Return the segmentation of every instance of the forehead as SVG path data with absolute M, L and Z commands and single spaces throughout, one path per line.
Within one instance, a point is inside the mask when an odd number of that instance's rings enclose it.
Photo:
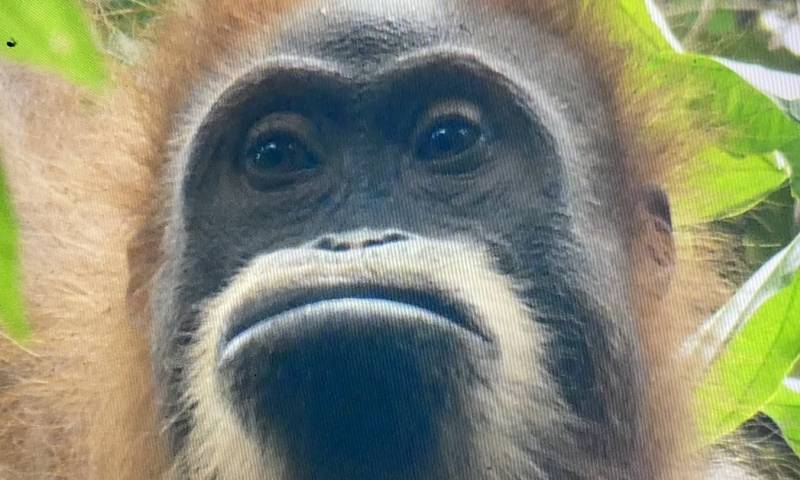
M 398 57 L 428 48 L 445 47 L 460 48 L 484 55 L 488 59 L 512 64 L 532 76 L 541 76 L 546 63 L 557 62 L 560 72 L 574 70 L 579 73 L 579 65 L 562 40 L 537 25 L 534 19 L 511 13 L 492 6 L 493 2 L 485 0 L 312 0 L 303 4 L 281 27 L 271 44 L 272 52 L 303 55 L 338 64 L 345 69 L 362 70 L 382 66 Z

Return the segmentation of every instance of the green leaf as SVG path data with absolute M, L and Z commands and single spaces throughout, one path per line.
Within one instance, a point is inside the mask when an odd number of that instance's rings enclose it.
M 28 339 L 30 332 L 28 324 L 25 319 L 20 284 L 20 277 L 18 267 L 16 231 L 16 226 L 8 199 L 3 174 L 0 170 L 0 325 L 9 335 L 12 339 L 23 342 Z
M 674 51 L 652 19 L 646 0 L 618 0 L 615 5 L 608 2 L 600 2 L 596 0 L 584 0 L 584 5 L 595 8 L 594 15 L 605 17 L 610 38 L 618 43 L 635 47 L 639 54 L 649 55 Z
M 696 405 L 702 433 L 709 443 L 713 443 L 756 414 L 775 393 L 800 356 L 800 258 L 800 237 L 796 237 L 791 244 L 771 259 L 750 278 L 726 305 L 707 321 L 687 343 L 687 350 L 701 355 L 713 362 L 703 382 L 696 391 Z
M 626 56 L 623 86 L 631 95 L 643 97 L 664 96 L 669 99 L 668 106 L 649 127 L 653 135 L 675 135 L 674 125 L 685 125 L 687 134 L 698 136 L 704 146 L 685 169 L 675 171 L 668 181 L 672 190 L 679 190 L 688 194 L 686 199 L 676 198 L 674 213 L 676 225 L 688 225 L 702 223 L 737 214 L 751 207 L 786 183 L 790 176 L 794 195 L 800 198 L 800 127 L 776 103 L 715 59 L 701 55 L 676 51 L 665 38 L 648 9 L 650 0 L 620 0 L 611 4 L 594 0 L 583 0 L 587 13 L 607 25 L 610 38 L 625 48 Z M 777 157 L 783 164 L 775 163 Z
M 650 81 L 660 88 L 670 85 L 680 85 L 681 91 L 677 107 L 685 112 L 687 123 L 709 131 L 707 147 L 682 169 L 675 169 L 669 181 L 674 191 L 685 188 L 689 195 L 676 201 L 676 223 L 683 225 L 705 222 L 741 213 L 781 187 L 791 175 L 793 186 L 797 185 L 800 173 L 800 126 L 774 102 L 723 65 L 710 58 L 692 54 L 676 55 L 670 54 L 667 58 L 652 62 L 649 69 Z
M 735 31 L 737 27 L 735 12 L 730 10 L 721 10 L 714 13 L 705 29 L 707 34 L 713 33 L 714 34 L 728 34 Z
M 771 419 L 777 423 L 780 428 L 784 438 L 796 454 L 800 455 L 800 376 L 789 376 L 781 385 L 777 391 L 765 406 L 763 410 Z
M 44 66 L 57 70 L 73 81 L 95 87 L 101 86 L 106 78 L 102 58 L 95 46 L 82 11 L 73 0 L 0 0 L 0 51 L 3 55 L 16 61 Z
M 682 224 L 702 222 L 739 215 L 753 208 L 771 193 L 786 183 L 788 175 L 778 166 L 775 154 L 753 155 L 738 157 L 711 145 L 694 159 L 696 160 L 677 173 L 681 179 L 673 189 L 681 192 L 673 200 L 673 208 L 679 218 L 675 223 Z

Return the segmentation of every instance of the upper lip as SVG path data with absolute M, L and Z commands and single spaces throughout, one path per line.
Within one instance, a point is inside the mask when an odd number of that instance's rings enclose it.
M 453 296 L 419 289 L 400 288 L 381 285 L 340 285 L 331 287 L 298 289 L 270 296 L 268 301 L 258 309 L 257 313 L 244 316 L 241 320 L 234 323 L 226 332 L 223 339 L 223 345 L 227 344 L 247 330 L 281 313 L 307 305 L 328 300 L 345 299 L 366 299 L 387 300 L 419 307 L 444 318 L 476 335 L 486 342 L 491 341 L 476 323 L 474 314 L 469 306 Z

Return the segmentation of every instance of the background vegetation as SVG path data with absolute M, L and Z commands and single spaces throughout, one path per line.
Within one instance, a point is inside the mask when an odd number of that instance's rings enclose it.
M 705 415 L 708 438 L 712 442 L 748 421 L 761 423 L 767 432 L 777 424 L 782 435 L 796 453 L 800 453 L 800 367 L 797 360 L 800 347 L 800 253 L 797 246 L 800 230 L 800 191 L 796 182 L 784 182 L 777 188 L 764 190 L 764 198 L 740 214 L 732 216 L 721 215 L 711 220 L 715 230 L 739 238 L 735 253 L 739 261 L 725 273 L 731 283 L 741 287 L 736 297 L 717 314 L 717 328 L 728 334 L 722 350 L 697 396 L 699 408 Z M 780 71 L 800 75 L 800 0 L 655 0 L 672 33 L 684 49 L 706 55 L 766 67 L 769 71 L 745 66 L 739 71 L 752 83 L 759 84 L 790 118 L 800 121 L 800 77 L 781 76 Z M 796 179 L 798 162 L 794 158 L 795 171 L 787 173 Z M 789 156 L 800 154 L 796 147 L 790 147 Z M 770 287 L 770 277 L 778 282 Z M 796 137 L 789 143 L 799 145 Z M 735 328 L 724 328 L 726 322 Z M 763 289 L 773 291 L 769 296 Z

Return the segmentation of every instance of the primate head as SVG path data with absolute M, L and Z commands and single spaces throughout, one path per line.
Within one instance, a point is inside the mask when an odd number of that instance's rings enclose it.
M 719 279 L 711 261 L 692 245 L 693 231 L 673 243 L 667 175 L 692 154 L 693 128 L 660 115 L 670 95 L 641 89 L 629 76 L 628 51 L 595 16 L 608 6 L 604 0 L 196 0 L 181 2 L 150 30 L 149 56 L 130 68 L 117 70 L 115 90 L 100 99 L 12 66 L 0 68 L 0 135 L 3 163 L 20 216 L 28 301 L 37 344 L 35 357 L 17 348 L 0 348 L 0 477 L 35 479 L 207 480 L 754 479 L 729 456 L 702 450 L 686 401 L 699 365 L 675 353 L 686 332 L 717 307 Z
M 189 478 L 384 479 L 417 478 L 643 478 L 654 473 L 643 448 L 646 367 L 636 337 L 635 251 L 642 225 L 660 225 L 657 234 L 670 243 L 669 205 L 660 189 L 639 184 L 632 172 L 606 84 L 585 53 L 529 16 L 471 1 L 343 0 L 297 6 L 268 32 L 230 50 L 214 74 L 195 84 L 174 120 L 168 179 L 169 199 L 163 261 L 153 286 L 154 352 L 158 398 L 170 423 L 171 444 Z M 649 265 L 653 277 L 667 277 L 672 261 Z

